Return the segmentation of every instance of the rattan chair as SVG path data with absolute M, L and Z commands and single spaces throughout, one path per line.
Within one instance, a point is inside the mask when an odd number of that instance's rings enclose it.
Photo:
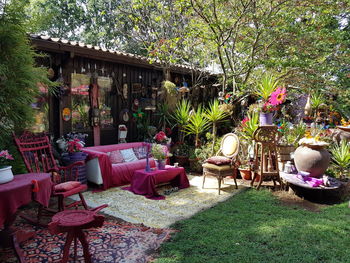
M 232 133 L 228 133 L 222 139 L 220 148 L 216 156 L 223 156 L 229 159 L 231 163 L 227 164 L 219 165 L 207 162 L 202 165 L 203 169 L 203 179 L 202 188 L 204 188 L 205 179 L 207 175 L 213 176 L 217 178 L 218 182 L 218 194 L 220 195 L 221 188 L 221 184 L 224 180 L 224 178 L 228 176 L 232 176 L 234 180 L 236 188 L 238 188 L 236 179 L 238 166 L 237 165 L 237 157 L 239 150 L 239 141 L 238 136 Z

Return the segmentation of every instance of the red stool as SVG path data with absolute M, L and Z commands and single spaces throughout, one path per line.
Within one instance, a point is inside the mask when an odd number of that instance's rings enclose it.
M 96 215 L 97 211 L 83 210 L 65 210 L 60 212 L 53 216 L 52 221 L 49 225 L 49 229 L 52 234 L 57 234 L 67 232 L 67 236 L 63 252 L 62 263 L 66 263 L 69 257 L 69 253 L 70 245 L 74 239 L 74 263 L 77 256 L 77 239 L 79 239 L 82 245 L 83 249 L 84 258 L 86 263 L 91 263 L 91 256 L 89 252 L 88 245 L 83 229 L 86 229 L 100 227 L 103 225 L 104 220 L 104 216 L 100 215 Z

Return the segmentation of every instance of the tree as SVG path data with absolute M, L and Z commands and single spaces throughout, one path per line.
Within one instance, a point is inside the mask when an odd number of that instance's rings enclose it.
M 31 105 L 34 101 L 34 97 L 38 94 L 37 82 L 41 82 L 47 85 L 52 85 L 47 78 L 47 70 L 44 68 L 35 67 L 35 53 L 31 47 L 26 33 L 28 24 L 25 19 L 24 8 L 24 3 L 21 1 L 14 1 L 1 6 L 0 29 L 0 38 L 1 42 L 0 51 L 0 110 L 0 128 L 1 132 L 0 139 L 0 149 L 7 148 L 13 144 L 10 138 L 11 132 L 27 128 L 33 119 L 33 113 Z

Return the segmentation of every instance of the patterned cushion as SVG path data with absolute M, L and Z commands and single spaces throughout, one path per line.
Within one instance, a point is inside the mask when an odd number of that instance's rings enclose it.
M 123 163 L 124 161 L 124 160 L 123 156 L 119 150 L 114 150 L 116 151 L 113 151 L 109 153 L 107 153 L 112 164 Z
M 128 149 L 120 150 L 121 153 L 125 161 L 125 162 L 129 162 L 138 161 L 138 160 L 132 148 Z
M 61 183 L 54 186 L 54 190 L 57 192 L 65 192 L 73 189 L 81 185 L 81 183 L 77 181 L 66 181 L 68 182 Z
M 229 164 L 231 163 L 231 159 L 227 158 L 228 157 L 218 156 L 214 156 L 209 158 L 205 161 L 208 163 L 218 165 L 224 165 Z
M 133 150 L 135 154 L 138 159 L 143 159 L 147 157 L 147 148 L 143 146 L 139 146 L 141 147 L 134 147 Z

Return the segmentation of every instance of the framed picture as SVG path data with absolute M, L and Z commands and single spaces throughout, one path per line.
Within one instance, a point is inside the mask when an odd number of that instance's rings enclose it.
M 141 83 L 133 83 L 132 86 L 132 93 L 142 93 L 142 87 Z

